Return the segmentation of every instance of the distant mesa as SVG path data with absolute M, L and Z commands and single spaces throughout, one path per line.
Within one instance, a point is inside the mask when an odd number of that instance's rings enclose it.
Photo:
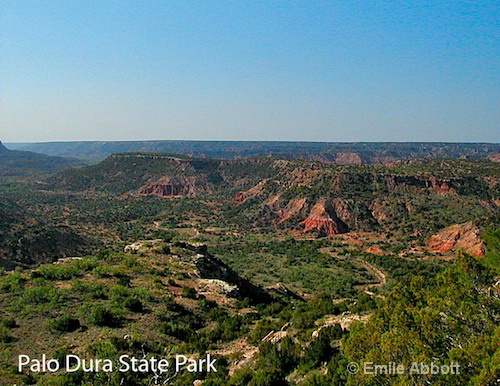
M 111 141 L 107 142 L 93 141 L 83 142 L 62 142 L 24 143 L 12 144 L 12 149 L 32 151 L 53 156 L 76 157 L 80 159 L 96 161 L 102 160 L 114 153 L 125 153 L 136 152 L 182 154 L 198 158 L 227 159 L 255 158 L 271 156 L 286 159 L 302 159 L 343 165 L 386 164 L 403 159 L 436 158 L 485 158 L 494 153 L 500 154 L 500 145 L 493 143 L 397 143 L 368 143 L 287 142 L 261 141 L 257 142 L 227 141 Z
M 0 140 L 0 176 L 22 176 L 38 174 L 45 174 L 52 173 L 75 166 L 81 165 L 81 161 L 76 159 L 48 156 L 43 154 L 39 154 L 28 151 L 11 150 L 5 147 Z

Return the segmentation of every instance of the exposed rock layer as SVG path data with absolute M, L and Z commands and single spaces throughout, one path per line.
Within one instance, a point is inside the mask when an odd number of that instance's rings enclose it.
M 485 244 L 481 239 L 479 230 L 471 221 L 466 223 L 453 225 L 446 228 L 431 237 L 428 241 L 428 246 L 431 251 L 436 252 L 446 252 L 451 250 L 462 249 L 468 253 L 477 257 L 482 257 L 485 253 Z
M 303 233 L 313 230 L 318 230 L 328 235 L 334 235 L 347 232 L 348 228 L 346 224 L 339 219 L 335 213 L 332 205 L 324 201 L 320 201 L 314 206 L 306 220 L 303 221 L 304 228 Z
M 140 189 L 139 193 L 146 195 L 155 195 L 161 197 L 177 197 L 181 196 L 190 197 L 194 197 L 202 193 L 210 193 L 211 189 L 205 184 L 201 183 L 196 177 L 192 176 L 188 177 L 184 176 L 176 176 L 171 178 L 168 177 L 164 177 L 155 182 L 148 185 Z

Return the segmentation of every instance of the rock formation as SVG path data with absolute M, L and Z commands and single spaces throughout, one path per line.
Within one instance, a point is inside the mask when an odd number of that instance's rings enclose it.
M 302 222 L 304 226 L 303 233 L 313 230 L 317 230 L 328 235 L 334 235 L 347 232 L 348 228 L 346 224 L 338 218 L 331 204 L 324 201 L 319 201 L 312 209 L 307 219 Z
M 155 195 L 161 197 L 177 197 L 181 196 L 190 197 L 194 197 L 202 193 L 210 193 L 211 189 L 205 184 L 201 183 L 196 177 L 192 176 L 188 177 L 184 176 L 175 176 L 171 178 L 167 177 L 163 177 L 157 181 L 150 184 L 140 189 L 139 193 L 145 195 Z
M 339 153 L 336 155 L 335 162 L 336 164 L 345 165 L 356 165 L 360 166 L 364 163 L 362 158 L 361 157 L 358 153 L 351 152 L 347 152 L 345 153 Z
M 257 303 L 268 302 L 271 298 L 268 292 L 240 276 L 227 265 L 218 258 L 207 253 L 198 253 L 194 258 L 194 262 L 198 277 L 202 279 L 212 279 L 217 280 L 217 285 L 221 286 L 222 282 L 228 283 L 227 288 L 232 288 L 227 294 L 240 299 L 248 298 Z
M 451 194 L 455 194 L 456 192 L 452 189 L 449 186 L 447 182 L 445 182 L 439 181 L 436 177 L 432 177 L 431 176 L 430 181 L 432 185 L 432 189 L 439 195 L 445 196 L 446 195 Z
M 408 217 L 409 213 L 413 212 L 415 209 L 410 203 L 404 202 L 390 202 L 386 200 L 381 198 L 377 198 L 371 202 L 369 209 L 370 211 L 370 215 L 381 225 L 396 222 L 398 218 L 404 218 Z
M 463 249 L 468 253 L 477 257 L 483 257 L 485 253 L 485 245 L 481 238 L 479 229 L 471 221 L 466 223 L 453 225 L 443 229 L 438 233 L 430 237 L 427 243 L 429 248 L 433 252 L 446 252 L 452 250 Z
M 301 214 L 305 215 L 304 210 L 307 210 L 307 198 L 303 197 L 304 198 L 298 198 L 290 200 L 284 209 L 280 209 L 277 213 L 280 219 L 279 220 L 280 223 L 285 221 L 291 218 L 296 216 L 300 216 Z
M 239 201 L 242 203 L 246 202 L 247 200 L 258 196 L 262 193 L 263 193 L 265 184 L 269 181 L 266 179 L 261 181 L 256 185 L 248 190 L 239 192 L 235 197 L 235 200 Z
M 500 153 L 493 153 L 491 154 L 486 158 L 494 162 L 500 162 Z
M 277 284 L 266 287 L 266 290 L 270 291 L 285 297 L 294 299 L 304 301 L 304 298 L 288 288 L 283 284 L 281 283 L 275 283 Z

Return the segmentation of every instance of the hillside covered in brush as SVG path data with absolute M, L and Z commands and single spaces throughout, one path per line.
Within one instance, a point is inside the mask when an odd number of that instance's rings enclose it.
M 0 177 L 11 176 L 21 176 L 43 174 L 48 174 L 72 167 L 82 165 L 82 162 L 75 158 L 65 158 L 58 156 L 49 156 L 29 151 L 10 150 L 7 148 L 0 142 Z
M 394 166 L 343 166 L 311 161 L 271 159 L 267 158 L 226 161 L 134 153 L 113 155 L 97 165 L 59 173 L 48 180 L 48 189 L 75 191 L 103 191 L 115 197 L 122 195 L 129 197 L 191 198 L 196 200 L 213 200 L 227 221 L 242 222 L 255 227 L 302 231 L 314 231 L 329 235 L 359 231 L 404 232 L 422 241 L 432 231 L 473 220 L 481 226 L 498 216 L 499 184 L 499 164 L 491 161 L 441 160 L 398 161 Z

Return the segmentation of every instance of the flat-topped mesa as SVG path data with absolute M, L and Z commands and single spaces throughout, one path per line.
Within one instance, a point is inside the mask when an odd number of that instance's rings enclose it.
M 312 209 L 307 219 L 302 222 L 304 226 L 304 233 L 314 230 L 318 230 L 328 235 L 334 235 L 347 232 L 348 228 L 346 224 L 338 218 L 331 204 L 324 201 L 319 201 Z

